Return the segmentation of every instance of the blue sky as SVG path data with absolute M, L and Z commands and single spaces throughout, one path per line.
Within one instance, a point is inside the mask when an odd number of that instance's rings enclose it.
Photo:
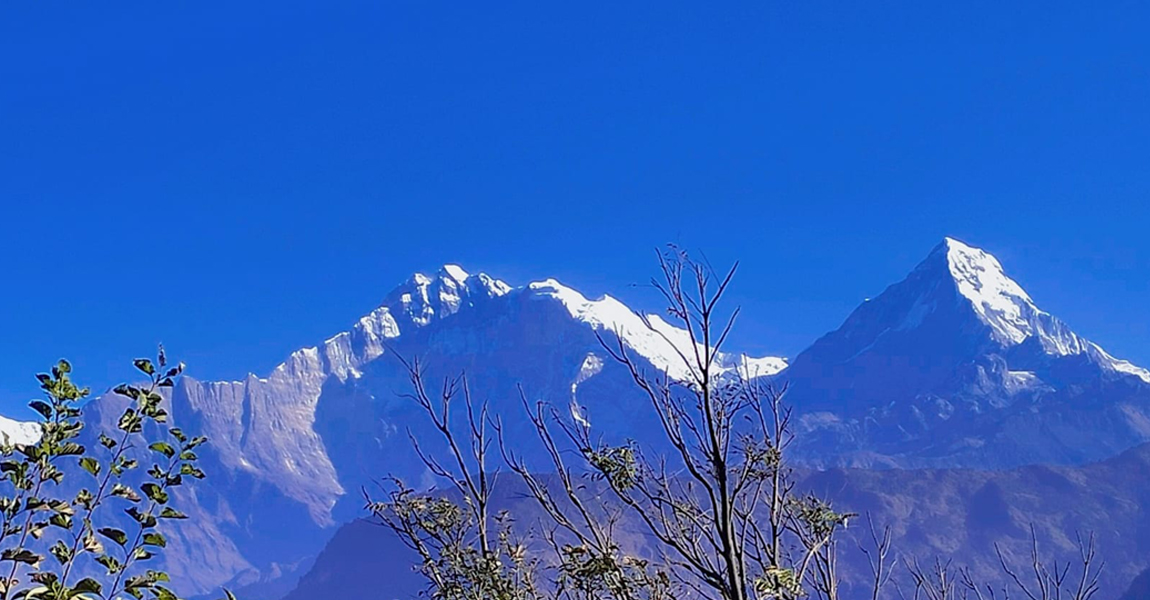
M 1144 40 L 1150 13 L 1137 3 L 930 3 L 762 2 L 708 6 L 698 3 L 552 3 L 282 2 L 212 5 L 183 3 L 49 6 L 43 3 L 7 3 L 0 7 L 0 353 L 0 412 L 27 417 L 18 407 L 37 392 L 33 374 L 63 355 L 75 361 L 81 378 L 100 388 L 130 375 L 129 361 L 162 341 L 201 378 L 233 378 L 267 371 L 291 351 L 344 329 L 410 273 L 453 261 L 518 284 L 552 275 L 594 296 L 608 291 L 638 306 L 651 306 L 651 295 L 631 286 L 653 273 L 653 248 L 668 241 L 706 251 L 714 262 L 743 261 L 734 297 L 746 310 L 736 343 L 754 351 L 792 355 L 841 321 L 856 304 L 904 276 L 946 234 L 989 249 L 1042 306 L 1119 356 L 1150 366 L 1150 45 Z

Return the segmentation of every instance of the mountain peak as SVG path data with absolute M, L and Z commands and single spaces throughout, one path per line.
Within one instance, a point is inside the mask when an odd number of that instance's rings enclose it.
M 422 273 L 415 273 L 387 295 L 384 305 L 397 315 L 406 315 L 406 319 L 419 326 L 427 325 L 433 318 L 448 316 L 480 299 L 501 296 L 513 289 L 504 282 L 481 273 L 473 275 L 458 265 L 449 263 L 442 266 L 433 277 Z
M 1035 334 L 1034 317 L 1041 313 L 1025 290 L 1006 274 L 1000 262 L 992 254 L 947 236 L 918 268 L 930 270 L 945 266 L 947 276 L 953 280 L 959 294 L 970 302 L 982 321 L 990 327 L 1000 342 L 1007 345 L 1018 344 Z
M 1010 381 L 1027 381 L 1027 389 L 1037 382 L 1028 373 L 1048 370 L 1053 361 L 1076 356 L 1108 372 L 1135 376 L 1150 384 L 1150 372 L 1108 354 L 1096 344 L 1076 334 L 1064 322 L 1037 307 L 1023 288 L 1006 274 L 1000 262 L 988 252 L 948 236 L 904 279 L 858 307 L 839 329 L 824 336 L 794 361 L 795 377 L 812 377 L 811 373 L 837 369 L 865 374 L 877 397 L 888 392 L 892 382 L 903 382 L 918 393 L 933 393 L 952 383 L 956 373 L 967 365 L 1005 361 Z M 858 376 L 843 381 L 847 389 L 863 386 Z

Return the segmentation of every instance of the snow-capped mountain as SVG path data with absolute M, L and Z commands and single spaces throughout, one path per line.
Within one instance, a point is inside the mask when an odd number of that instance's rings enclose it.
M 361 391 L 371 385 L 360 381 L 366 366 L 384 355 L 390 346 L 408 358 L 440 354 L 456 357 L 466 355 L 469 361 L 483 363 L 484 352 L 468 355 L 477 346 L 494 345 L 523 334 L 519 325 L 533 323 L 524 316 L 561 307 L 557 328 L 573 329 L 533 341 L 557 349 L 574 347 L 573 338 L 583 333 L 576 366 L 565 386 L 576 386 L 594 375 L 584 363 L 601 365 L 604 354 L 599 347 L 586 347 L 594 332 L 619 336 L 627 347 L 658 370 L 685 376 L 683 364 L 670 343 L 686 348 L 691 343 L 685 333 L 655 316 L 650 317 L 651 328 L 633 311 L 609 295 L 594 301 L 552 279 L 516 288 L 484 274 L 471 275 L 456 265 L 446 265 L 433 278 L 419 273 L 388 294 L 383 304 L 343 332 L 314 347 L 300 349 L 264 378 L 253 375 L 236 382 L 199 382 L 187 376 L 174 397 L 178 411 L 197 415 L 222 453 L 225 468 L 265 477 L 290 497 L 307 504 L 312 520 L 329 525 L 334 502 L 345 493 L 328 451 L 339 442 L 325 441 L 316 427 L 317 409 L 326 385 L 330 392 L 341 386 Z M 483 369 L 509 381 L 520 381 L 524 374 L 517 372 L 534 357 L 515 355 L 522 347 L 511 341 L 509 355 Z M 741 361 L 759 374 L 774 374 L 786 366 L 782 358 L 767 357 Z M 398 360 L 375 366 L 374 373 L 398 374 Z M 375 393 L 382 404 L 391 404 L 390 392 L 404 389 L 399 381 L 395 387 Z M 722 362 L 732 369 L 741 363 L 737 357 L 722 356 Z M 493 321 L 503 324 L 500 330 L 478 335 Z M 445 367 L 449 360 L 431 361 L 431 367 Z M 508 320 L 508 311 L 514 311 L 523 322 Z M 574 364 L 555 365 L 566 374 Z
M 281 583 L 301 574 L 338 525 L 362 515 L 362 489 L 388 474 L 420 482 L 427 472 L 412 450 L 409 434 L 431 445 L 436 438 L 412 402 L 403 396 L 411 387 L 399 357 L 421 361 L 433 390 L 441 378 L 467 372 L 471 394 L 502 418 L 506 438 L 529 446 L 534 434 L 525 421 L 523 401 L 545 400 L 612 439 L 644 439 L 657 428 L 648 401 L 635 390 L 628 373 L 610 359 L 600 343 L 620 341 L 649 370 L 684 379 L 689 374 L 678 355 L 692 354 L 687 334 L 654 314 L 643 318 L 613 297 L 591 299 L 552 279 L 516 286 L 448 264 L 433 275 L 415 274 L 385 296 L 378 307 L 322 343 L 296 351 L 269 373 L 233 381 L 196 381 L 195 365 L 171 392 L 172 419 L 179 428 L 211 439 L 201 458 L 210 478 L 179 499 L 195 519 L 172 530 L 166 568 L 194 594 L 228 582 L 234 585 L 279 578 Z M 784 380 L 800 427 L 797 450 L 808 463 L 844 465 L 1005 467 L 1033 463 L 1074 464 L 1110 457 L 1150 438 L 1150 373 L 1108 354 L 1041 309 L 989 254 L 948 238 L 906 277 L 854 311 L 840 328 L 818 340 L 790 363 L 779 357 L 748 358 L 736 352 L 718 357 L 719 367 Z M 112 397 L 92 402 L 87 418 L 111 427 L 123 410 Z M 25 426 L 0 424 L 0 431 L 35 432 Z
M 623 369 L 610 361 L 599 340 L 619 341 L 653 371 L 686 376 L 678 352 L 689 353 L 690 337 L 657 316 L 642 317 L 609 295 L 592 300 L 552 279 L 515 287 L 485 274 L 470 274 L 456 265 L 446 265 L 433 275 L 416 274 L 386 295 L 381 304 L 344 331 L 315 346 L 298 350 L 264 377 L 251 374 L 239 381 L 200 381 L 188 374 L 172 389 L 172 420 L 185 430 L 212 440 L 202 459 L 211 477 L 187 498 L 195 525 L 170 536 L 193 564 L 168 566 L 199 593 L 226 581 L 242 583 L 297 568 L 326 541 L 333 526 L 362 514 L 362 489 L 387 474 L 418 480 L 426 470 L 411 449 L 408 430 L 423 437 L 424 419 L 402 395 L 410 390 L 407 372 L 396 356 L 421 360 L 433 388 L 439 378 L 467 371 L 473 395 L 492 403 L 493 411 L 503 416 L 508 436 L 529 435 L 518 390 L 593 422 L 597 430 L 627 436 L 650 417 L 647 403 L 635 394 Z M 772 376 L 787 365 L 783 358 L 720 355 L 720 368 Z M 114 397 L 93 401 L 88 418 L 111 427 L 122 409 Z M 180 561 L 179 552 L 169 552 L 172 561 Z
M 784 376 L 806 432 L 804 452 L 819 463 L 1003 467 L 1034 462 L 1071 463 L 1108 457 L 1150 437 L 1150 372 L 1111 356 L 1098 345 L 1074 333 L 1065 323 L 1037 307 L 1028 294 L 1005 273 L 997 258 L 949 237 L 903 280 L 857 308 L 837 331 L 829 333 L 798 356 Z

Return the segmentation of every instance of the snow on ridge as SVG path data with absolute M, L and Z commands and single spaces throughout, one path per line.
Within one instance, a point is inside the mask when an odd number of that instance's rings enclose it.
M 11 444 L 35 444 L 40 438 L 40 427 L 38 423 L 17 421 L 6 417 L 0 416 L 0 441 Z
M 948 236 L 935 252 L 945 251 L 947 266 L 960 294 L 969 300 L 981 320 L 991 328 L 998 341 L 1006 345 L 1018 345 L 1034 337 L 1047 354 L 1054 356 L 1070 356 L 1086 354 L 1104 367 L 1116 372 L 1135 376 L 1150 384 L 1150 371 L 1110 355 L 1098 345 L 1079 336 L 1057 318 L 1038 308 L 1024 289 L 1007 275 L 997 258 L 981 249 L 973 247 Z
M 1150 383 L 1150 370 L 1145 369 L 1122 359 L 1117 359 L 1108 353 L 1098 345 L 1088 341 L 1089 348 L 1088 352 L 1095 354 L 1100 358 L 1102 362 L 1110 367 L 1113 371 L 1138 377 L 1145 383 Z
M 1042 312 L 1033 304 L 1028 294 L 1014 281 L 1008 277 L 997 259 L 989 253 L 949 237 L 944 240 L 948 267 L 961 295 L 970 300 L 976 311 L 1004 342 L 1019 344 L 1035 333 L 1035 328 L 1029 317 Z
M 526 285 L 526 290 L 538 296 L 554 298 L 562 303 L 572 316 L 596 329 L 617 333 L 628 348 L 668 374 L 671 378 L 683 381 L 691 378 L 692 370 L 683 360 L 683 355 L 693 361 L 694 353 L 688 332 L 669 323 L 657 315 L 646 315 L 647 322 L 626 305 L 611 296 L 605 295 L 597 300 L 589 300 L 577 291 L 562 284 L 553 278 Z M 754 376 L 774 375 L 786 367 L 786 359 L 775 357 L 754 358 L 724 353 L 716 358 L 719 373 L 739 370 Z
M 740 373 L 750 377 L 756 377 L 773 375 L 779 373 L 787 367 L 787 362 L 785 358 L 769 356 L 759 357 L 751 357 L 744 354 L 740 354 L 736 363 L 730 366 L 738 369 Z
M 337 333 L 318 345 L 302 348 L 291 353 L 288 358 L 273 369 L 271 378 L 293 378 L 308 373 L 331 373 L 342 379 L 360 376 L 359 367 L 382 354 L 386 340 L 399 337 L 403 328 L 397 316 L 409 326 L 422 327 L 431 323 L 435 318 L 453 314 L 463 306 L 464 300 L 477 294 L 495 297 L 508 293 L 512 288 L 502 281 L 481 273 L 472 275 L 457 264 L 445 264 L 434 277 L 417 272 L 389 293 L 384 303 L 357 321 L 350 330 Z

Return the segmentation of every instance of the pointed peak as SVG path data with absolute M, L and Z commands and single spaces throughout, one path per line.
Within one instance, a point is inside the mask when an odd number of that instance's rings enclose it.
M 953 269 L 955 265 L 977 265 L 987 270 L 1003 271 L 1001 264 L 996 257 L 982 249 L 968 244 L 955 238 L 947 236 L 933 249 L 924 263 L 931 263 L 936 259 L 945 258 L 948 266 Z
M 1003 267 L 995 256 L 979 248 L 967 244 L 953 238 L 947 237 L 943 243 L 947 250 L 947 256 L 953 270 L 956 265 L 974 266 L 987 271 L 1003 272 Z
M 952 248 L 960 250 L 967 249 L 973 249 L 972 247 L 953 237 L 947 236 L 946 235 L 940 243 L 935 246 L 931 252 L 931 255 L 949 253 Z
M 1024 289 L 1006 274 L 1000 262 L 990 253 L 951 237 L 946 237 L 916 269 L 952 280 L 959 294 L 969 301 L 982 320 L 992 328 L 1001 342 L 1011 344 L 1020 343 L 1035 332 L 1035 328 L 1032 322 L 1034 316 L 1041 313 Z
M 969 245 L 958 239 L 950 236 L 945 236 L 940 246 L 947 248 L 949 250 L 964 252 L 982 251 L 981 250 Z

